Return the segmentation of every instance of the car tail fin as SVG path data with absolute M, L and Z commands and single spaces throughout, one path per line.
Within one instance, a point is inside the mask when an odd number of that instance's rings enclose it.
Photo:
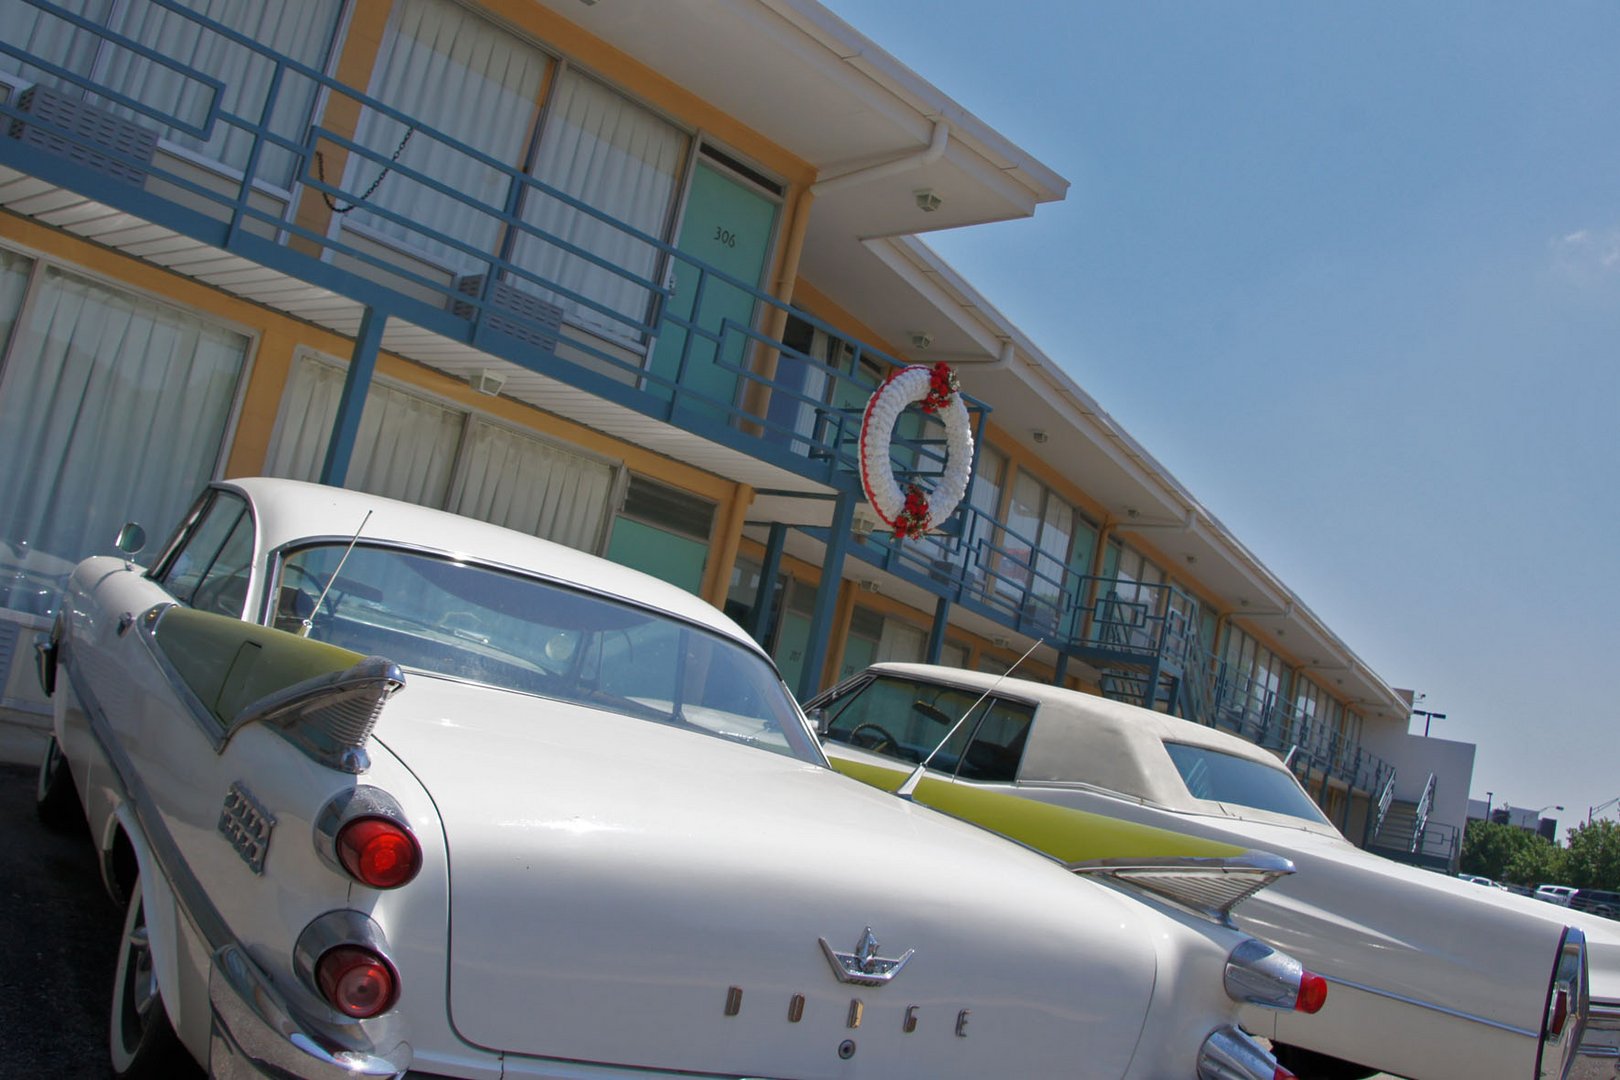
M 1068 869 L 1077 874 L 1105 878 L 1134 891 L 1147 893 L 1206 918 L 1223 923 L 1229 923 L 1231 908 L 1296 870 L 1291 860 L 1266 852 L 1250 851 L 1231 857 L 1192 857 L 1110 858 L 1068 864 Z

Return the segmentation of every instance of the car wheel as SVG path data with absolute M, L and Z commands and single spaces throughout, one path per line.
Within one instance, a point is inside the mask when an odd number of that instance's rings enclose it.
M 131 1080 L 172 1076 L 183 1069 L 183 1055 L 161 999 L 149 941 L 141 891 L 138 880 L 132 883 L 120 943 L 111 1001 L 109 1044 L 114 1076 Z
M 1300 1080 L 1361 1080 L 1376 1075 L 1377 1070 L 1303 1048 L 1279 1043 L 1273 1045 L 1273 1054 L 1279 1064 L 1290 1071 Z
M 53 735 L 48 740 L 39 769 L 36 787 L 36 816 L 47 826 L 57 829 L 65 829 L 83 822 L 74 783 L 57 741 Z

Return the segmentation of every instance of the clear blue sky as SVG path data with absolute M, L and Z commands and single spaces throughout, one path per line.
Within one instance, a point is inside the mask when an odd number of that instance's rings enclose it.
M 1563 803 L 1562 826 L 1620 793 L 1620 134 L 1620 4 L 1489 0 L 1224 3 L 1138 0 L 828 0 L 834 11 L 1073 184 L 1066 200 L 1022 221 L 932 235 L 928 240 L 1107 409 L 1390 684 L 1426 693 L 1423 707 L 1449 714 L 1432 733 L 1478 744 L 1471 795 L 1530 808 Z

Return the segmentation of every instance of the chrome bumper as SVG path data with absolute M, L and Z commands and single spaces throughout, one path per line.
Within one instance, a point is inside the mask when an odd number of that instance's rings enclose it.
M 212 1019 L 209 1052 L 209 1075 L 222 1080 L 298 1077 L 307 1080 L 350 1080 L 354 1078 L 403 1076 L 411 1061 L 411 1046 L 400 1040 L 389 1050 L 377 1049 L 354 1024 L 328 1025 L 297 1015 L 264 973 L 239 945 L 222 946 L 214 955 L 209 984 Z
M 1571 1072 L 1569 1080 L 1613 1080 L 1620 1077 L 1620 1003 L 1608 1002 L 1593 1002 L 1590 1009 L 1587 1026 Z

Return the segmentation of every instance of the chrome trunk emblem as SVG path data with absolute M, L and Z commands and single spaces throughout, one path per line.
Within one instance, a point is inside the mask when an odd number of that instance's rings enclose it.
M 819 943 L 839 981 L 864 986 L 883 986 L 890 982 L 914 954 L 914 949 L 908 950 L 898 958 L 885 958 L 878 955 L 879 944 L 871 928 L 867 927 L 852 953 L 842 953 L 835 950 L 825 938 L 819 938 Z

